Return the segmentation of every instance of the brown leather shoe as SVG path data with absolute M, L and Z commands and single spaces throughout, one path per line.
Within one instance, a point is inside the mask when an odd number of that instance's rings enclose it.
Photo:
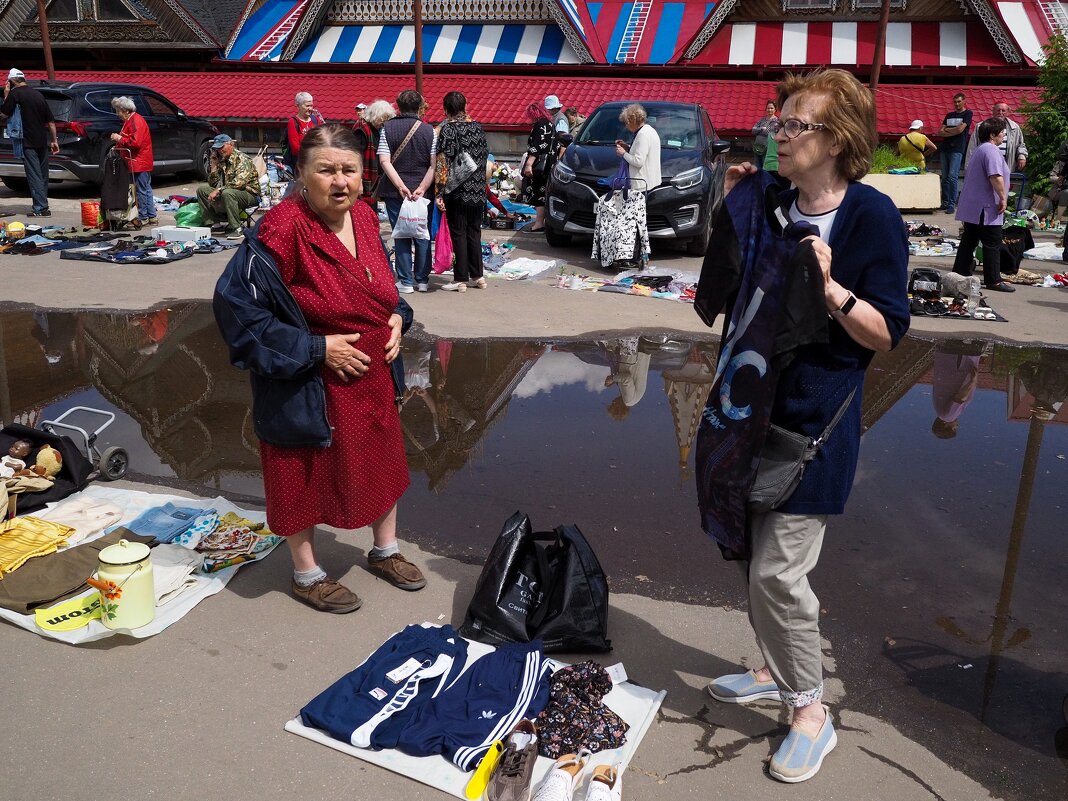
M 391 556 L 377 559 L 368 554 L 368 567 L 370 572 L 403 590 L 414 591 L 423 588 L 427 582 L 420 569 L 398 553 Z
M 325 578 L 313 584 L 305 587 L 300 586 L 294 581 L 292 585 L 292 593 L 296 598 L 321 611 L 338 614 L 348 613 L 359 609 L 362 604 L 361 599 L 354 593 L 339 583 L 329 578 Z

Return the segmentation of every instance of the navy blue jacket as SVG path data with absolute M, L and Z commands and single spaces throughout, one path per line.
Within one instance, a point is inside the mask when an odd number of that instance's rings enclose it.
M 253 399 L 254 431 L 261 441 L 284 447 L 328 447 L 332 440 L 332 428 L 327 417 L 325 387 L 321 372 L 325 356 L 325 337 L 312 333 L 294 297 L 284 283 L 271 254 L 257 241 L 258 224 L 234 254 L 217 282 L 213 302 L 214 314 L 221 333 L 229 348 L 231 364 L 249 370 Z M 390 366 L 398 396 L 403 393 L 403 365 L 400 355 Z M 413 309 L 401 298 L 395 311 L 403 317 L 402 331 L 406 332 L 413 321 Z

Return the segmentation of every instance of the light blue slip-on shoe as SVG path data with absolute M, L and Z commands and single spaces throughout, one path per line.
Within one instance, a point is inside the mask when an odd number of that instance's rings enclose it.
M 778 684 L 773 681 L 762 682 L 758 680 L 754 671 L 751 670 L 742 674 L 732 674 L 719 677 L 707 685 L 708 692 L 716 700 L 727 703 L 743 704 L 764 699 L 780 699 Z
M 797 783 L 805 781 L 816 775 L 826 757 L 837 745 L 837 739 L 828 708 L 824 706 L 827 715 L 824 723 L 815 739 L 792 727 L 786 738 L 770 761 L 769 772 L 772 777 L 785 783 Z

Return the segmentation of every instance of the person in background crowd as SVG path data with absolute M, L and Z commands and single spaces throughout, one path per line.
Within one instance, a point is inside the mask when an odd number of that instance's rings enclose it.
M 926 172 L 926 157 L 936 152 L 937 148 L 931 140 L 927 138 L 923 132 L 924 125 L 922 120 L 916 119 L 911 124 L 908 132 L 899 139 L 898 146 L 898 155 L 922 172 Z
M 151 181 L 154 162 L 151 134 L 148 124 L 138 112 L 132 99 L 124 96 L 114 98 L 111 102 L 112 108 L 123 121 L 121 132 L 111 134 L 110 138 L 126 158 L 129 170 L 134 179 L 139 221 L 141 225 L 157 225 L 158 220 Z
M 377 149 L 381 170 L 385 180 L 380 181 L 380 196 L 385 202 L 391 226 L 395 228 L 403 199 L 419 200 L 431 190 L 434 177 L 436 142 L 433 128 L 421 119 L 420 109 L 426 104 L 422 95 L 414 90 L 405 90 L 397 97 L 398 116 L 385 122 L 381 129 Z M 412 293 L 417 287 L 420 292 L 428 292 L 431 269 L 430 239 L 395 239 L 395 264 L 398 290 L 402 293 Z
M 48 157 L 59 153 L 58 137 L 53 114 L 41 91 L 28 86 L 24 73 L 13 67 L 8 74 L 8 79 L 4 86 L 4 99 L 0 109 L 0 116 L 10 118 L 18 109 L 22 119 L 23 138 L 22 143 L 22 158 L 33 207 L 28 217 L 51 217 L 47 194 L 48 182 Z
M 313 96 L 307 92 L 298 92 L 295 97 L 296 114 L 290 117 L 287 127 L 287 145 L 284 155 L 284 160 L 289 169 L 294 170 L 299 159 L 299 152 L 302 140 L 308 131 L 324 122 L 322 117 L 314 108 Z
M 955 218 L 963 223 L 963 231 L 952 271 L 968 277 L 972 274 L 974 253 L 977 244 L 982 241 L 984 282 L 988 290 L 1012 293 L 1016 288 L 1000 279 L 1000 257 L 1003 217 L 1007 204 L 1007 194 L 1010 178 L 1009 168 L 1002 155 L 1000 148 L 1007 135 L 1007 119 L 994 117 L 986 120 L 978 126 L 975 136 L 979 143 L 966 166 L 964 182 Z
M 446 119 L 439 128 L 437 158 L 444 169 L 437 169 L 438 181 L 436 191 L 438 208 L 445 214 L 455 254 L 454 280 L 442 286 L 443 290 L 465 292 L 468 285 L 480 289 L 487 289 L 487 282 L 483 274 L 481 243 L 481 222 L 484 215 L 487 195 L 486 172 L 488 148 L 483 128 L 467 115 L 466 98 L 461 92 L 452 91 L 445 95 L 443 105 Z
M 626 161 L 633 188 L 647 193 L 659 186 L 662 180 L 661 167 L 661 143 L 659 135 L 653 127 L 647 123 L 647 113 L 641 104 L 630 104 L 624 108 L 619 117 L 628 131 L 635 135 L 632 142 L 628 145 L 620 139 L 616 143 L 616 154 Z
M 759 669 L 715 678 L 707 689 L 718 702 L 741 703 L 778 698 L 793 712 L 790 732 L 769 761 L 770 776 L 794 784 L 813 777 L 837 742 L 829 711 L 822 701 L 824 686 L 819 602 L 807 578 L 817 564 L 829 516 L 843 513 L 859 458 L 864 375 L 876 352 L 891 351 L 907 331 L 910 319 L 907 297 L 908 245 L 899 210 L 889 198 L 859 181 L 868 172 L 877 138 L 875 105 L 870 91 L 847 72 L 835 69 L 785 77 L 779 88 L 782 117 L 771 129 L 778 145 L 779 174 L 794 185 L 777 196 L 795 223 L 807 223 L 819 232 L 796 244 L 793 254 L 786 254 L 771 222 L 765 236 L 743 237 L 739 264 L 767 265 L 737 272 L 711 247 L 703 265 L 697 301 L 704 317 L 725 304 L 731 332 L 725 330 L 721 366 L 733 347 L 756 348 L 776 338 L 787 313 L 781 285 L 761 297 L 768 269 L 803 269 L 823 275 L 809 311 L 813 322 L 827 320 L 827 338 L 804 339 L 792 326 L 793 348 L 762 369 L 772 351 L 740 353 L 713 386 L 698 435 L 699 499 L 704 527 L 730 558 L 739 559 L 748 584 L 749 614 L 763 660 Z M 806 437 L 818 437 L 840 410 L 844 412 L 788 499 L 771 512 L 751 512 L 737 481 L 751 487 L 763 434 L 755 421 L 761 419 Z M 727 214 L 748 219 L 752 204 L 765 202 L 757 167 L 747 163 L 727 169 L 724 188 Z M 760 243 L 760 253 L 746 254 L 746 241 Z M 748 542 L 747 551 L 736 551 L 726 543 Z M 732 373 L 734 400 L 746 408 L 731 406 Z
M 521 171 L 525 180 L 521 196 L 522 202 L 535 207 L 536 214 L 534 223 L 522 229 L 525 233 L 542 233 L 545 229 L 545 190 L 548 177 L 557 157 L 557 147 L 553 119 L 548 107 L 549 101 L 558 102 L 554 96 L 547 97 L 544 104 L 530 103 L 527 108 L 527 116 L 534 123 L 528 138 L 528 146 Z
M 545 97 L 544 102 L 544 106 L 550 117 L 554 128 L 557 133 L 569 133 L 570 128 L 570 124 L 566 115 L 563 111 L 561 102 L 556 95 L 550 95 Z
M 947 342 L 938 346 L 933 356 L 933 374 L 932 397 L 936 418 L 932 425 L 932 432 L 938 439 L 949 439 L 956 436 L 960 417 L 973 398 L 978 383 L 980 362 L 983 346 L 979 344 L 961 342 L 957 343 Z
M 381 128 L 389 120 L 395 118 L 396 114 L 391 102 L 379 99 L 373 102 L 370 106 L 360 103 L 356 105 L 358 118 L 353 131 L 362 154 L 363 174 L 363 200 L 376 209 L 380 193 L 381 173 L 377 150 Z
M 763 164 L 768 148 L 769 136 L 769 128 L 771 121 L 777 119 L 775 102 L 771 100 L 766 102 L 765 112 L 765 116 L 759 120 L 753 125 L 752 130 L 754 137 L 753 151 L 754 153 L 754 159 L 757 164 Z
M 573 136 L 577 134 L 582 125 L 585 121 L 586 117 L 580 114 L 577 108 L 572 106 L 566 109 L 564 113 L 568 121 L 569 131 Z
M 359 151 L 351 130 L 336 123 L 315 128 L 305 136 L 298 163 L 298 190 L 271 209 L 227 266 L 216 287 L 213 308 L 233 365 L 251 370 L 255 427 L 260 443 L 268 524 L 274 533 L 286 537 L 293 564 L 292 593 L 298 599 L 323 612 L 348 613 L 360 607 L 359 597 L 325 572 L 316 553 L 315 526 L 324 524 L 351 531 L 370 524 L 374 545 L 367 555 L 369 572 L 401 589 L 415 591 L 427 584 L 421 570 L 401 555 L 397 541 L 397 504 L 410 482 L 396 398 L 402 328 L 411 322 L 411 308 L 399 298 L 380 236 L 378 216 L 360 200 L 362 175 Z
M 1005 136 L 998 149 L 1011 170 L 1023 171 L 1026 166 L 1028 156 L 1028 152 L 1021 127 L 1008 117 L 1009 105 L 1003 101 L 993 105 L 991 119 L 999 119 L 1005 121 Z M 965 158 L 965 168 L 967 169 L 973 154 L 983 142 L 978 139 L 978 127 L 969 142 Z
M 959 177 L 964 154 L 967 149 L 973 114 L 967 107 L 965 93 L 959 92 L 953 96 L 954 110 L 946 114 L 937 135 L 944 137 L 940 150 L 941 160 L 941 208 L 952 215 L 956 209 Z
M 197 187 L 197 198 L 200 205 L 205 223 L 211 224 L 221 220 L 212 230 L 225 235 L 239 238 L 238 232 L 241 226 L 242 211 L 259 203 L 260 187 L 259 175 L 251 159 L 236 148 L 234 140 L 226 134 L 218 134 L 212 142 L 209 163 L 208 184 Z

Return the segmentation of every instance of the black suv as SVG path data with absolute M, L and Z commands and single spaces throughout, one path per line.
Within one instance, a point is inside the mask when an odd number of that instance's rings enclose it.
M 129 96 L 151 129 L 155 175 L 194 169 L 201 179 L 206 179 L 210 141 L 219 131 L 207 120 L 189 116 L 160 94 L 146 87 L 130 84 L 108 83 L 48 83 L 32 81 L 32 85 L 43 94 L 55 117 L 60 149 L 59 155 L 49 155 L 49 181 L 78 181 L 101 183 L 103 157 L 112 144 L 109 135 L 122 129 L 122 121 L 111 109 L 111 99 L 120 96 Z M 13 190 L 25 191 L 27 187 L 23 162 L 14 158 L 11 143 L 6 136 L 0 139 L 0 181 Z
M 651 238 L 672 238 L 686 243 L 687 251 L 698 256 L 706 251 L 714 213 L 722 198 L 723 177 L 727 166 L 724 154 L 729 150 L 731 144 L 718 138 L 707 113 L 700 105 L 657 101 L 613 101 L 600 106 L 591 114 L 552 171 L 546 189 L 546 237 L 551 246 L 569 245 L 572 235 L 593 236 L 595 223 L 594 202 L 609 190 L 604 180 L 615 174 L 621 162 L 614 149 L 617 138 L 629 143 L 634 137 L 618 119 L 622 110 L 632 102 L 640 102 L 647 112 L 647 122 L 660 136 L 662 184 L 649 190 L 647 198 L 648 231 Z

